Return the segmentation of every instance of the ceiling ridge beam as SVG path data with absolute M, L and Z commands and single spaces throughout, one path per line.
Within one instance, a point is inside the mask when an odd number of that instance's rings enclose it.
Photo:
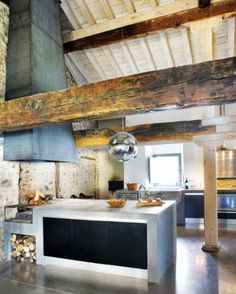
M 115 79 L 100 82 L 88 85 L 75 87 L 59 91 L 39 94 L 20 98 L 5 102 L 0 104 L 0 131 L 5 131 L 25 129 L 49 124 L 79 120 L 93 120 L 120 117 L 135 114 L 160 110 L 177 109 L 199 106 L 215 105 L 236 102 L 236 57 L 231 58 L 184 66 L 157 71 L 153 71 Z
M 236 0 L 224 0 L 226 1 L 215 0 L 210 6 L 203 9 L 199 8 L 194 1 L 184 0 L 175 0 L 177 1 L 164 5 L 160 5 L 157 7 L 143 12 L 139 12 L 131 14 L 102 23 L 94 25 L 70 32 L 64 35 L 64 51 L 68 52 L 98 47 L 115 43 L 133 38 L 142 37 L 149 33 L 180 26 L 187 23 L 202 20 L 208 18 L 219 16 L 224 17 L 236 16 Z
M 192 120 L 190 121 L 180 121 L 159 123 L 147 124 L 138 125 L 130 127 L 125 127 L 123 131 L 128 132 L 135 136 L 139 144 L 151 143 L 160 142 L 183 142 L 192 141 L 193 136 L 201 135 L 216 134 L 216 126 L 201 126 L 201 120 Z M 117 128 L 110 127 L 108 128 L 95 128 L 77 131 L 73 134 L 75 134 L 76 148 L 93 147 L 102 147 L 108 145 L 108 142 L 111 136 L 117 132 L 122 131 L 122 128 Z

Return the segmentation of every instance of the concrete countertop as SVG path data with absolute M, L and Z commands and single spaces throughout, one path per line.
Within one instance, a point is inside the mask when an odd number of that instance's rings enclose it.
M 128 200 L 126 204 L 123 208 L 110 208 L 106 200 L 94 200 L 66 199 L 59 199 L 50 204 L 43 205 L 41 206 L 37 206 L 33 208 L 34 213 L 32 214 L 36 217 L 40 215 L 54 215 L 61 218 L 63 217 L 78 218 L 113 218 L 140 219 L 144 220 L 154 216 L 156 216 L 167 208 L 175 204 L 175 201 L 166 201 L 162 206 L 144 207 L 136 207 L 136 201 Z

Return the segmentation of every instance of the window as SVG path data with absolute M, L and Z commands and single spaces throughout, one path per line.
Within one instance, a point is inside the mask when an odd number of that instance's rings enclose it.
M 168 154 L 154 155 L 154 156 L 150 158 L 150 180 L 151 184 L 155 185 L 166 186 L 181 186 L 182 184 L 182 172 L 181 159 L 181 155 L 182 154 L 179 153 L 175 154 Z

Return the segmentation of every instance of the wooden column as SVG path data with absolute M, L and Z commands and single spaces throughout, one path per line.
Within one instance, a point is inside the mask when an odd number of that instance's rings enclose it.
M 202 251 L 213 252 L 218 251 L 220 247 L 218 241 L 218 223 L 217 212 L 218 208 L 216 172 L 216 150 L 217 142 L 213 141 L 214 142 L 206 142 L 203 144 L 204 156 L 204 213 L 205 235 L 205 243 L 202 247 Z

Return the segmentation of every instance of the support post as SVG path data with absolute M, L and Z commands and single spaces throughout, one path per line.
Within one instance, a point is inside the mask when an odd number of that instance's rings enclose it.
M 216 142 L 210 142 L 208 143 L 204 143 L 203 147 L 204 153 L 204 211 L 205 243 L 202 247 L 202 251 L 213 252 L 218 251 L 220 247 L 218 240 L 218 221 L 217 212 L 218 208 L 217 193 L 216 169 Z

